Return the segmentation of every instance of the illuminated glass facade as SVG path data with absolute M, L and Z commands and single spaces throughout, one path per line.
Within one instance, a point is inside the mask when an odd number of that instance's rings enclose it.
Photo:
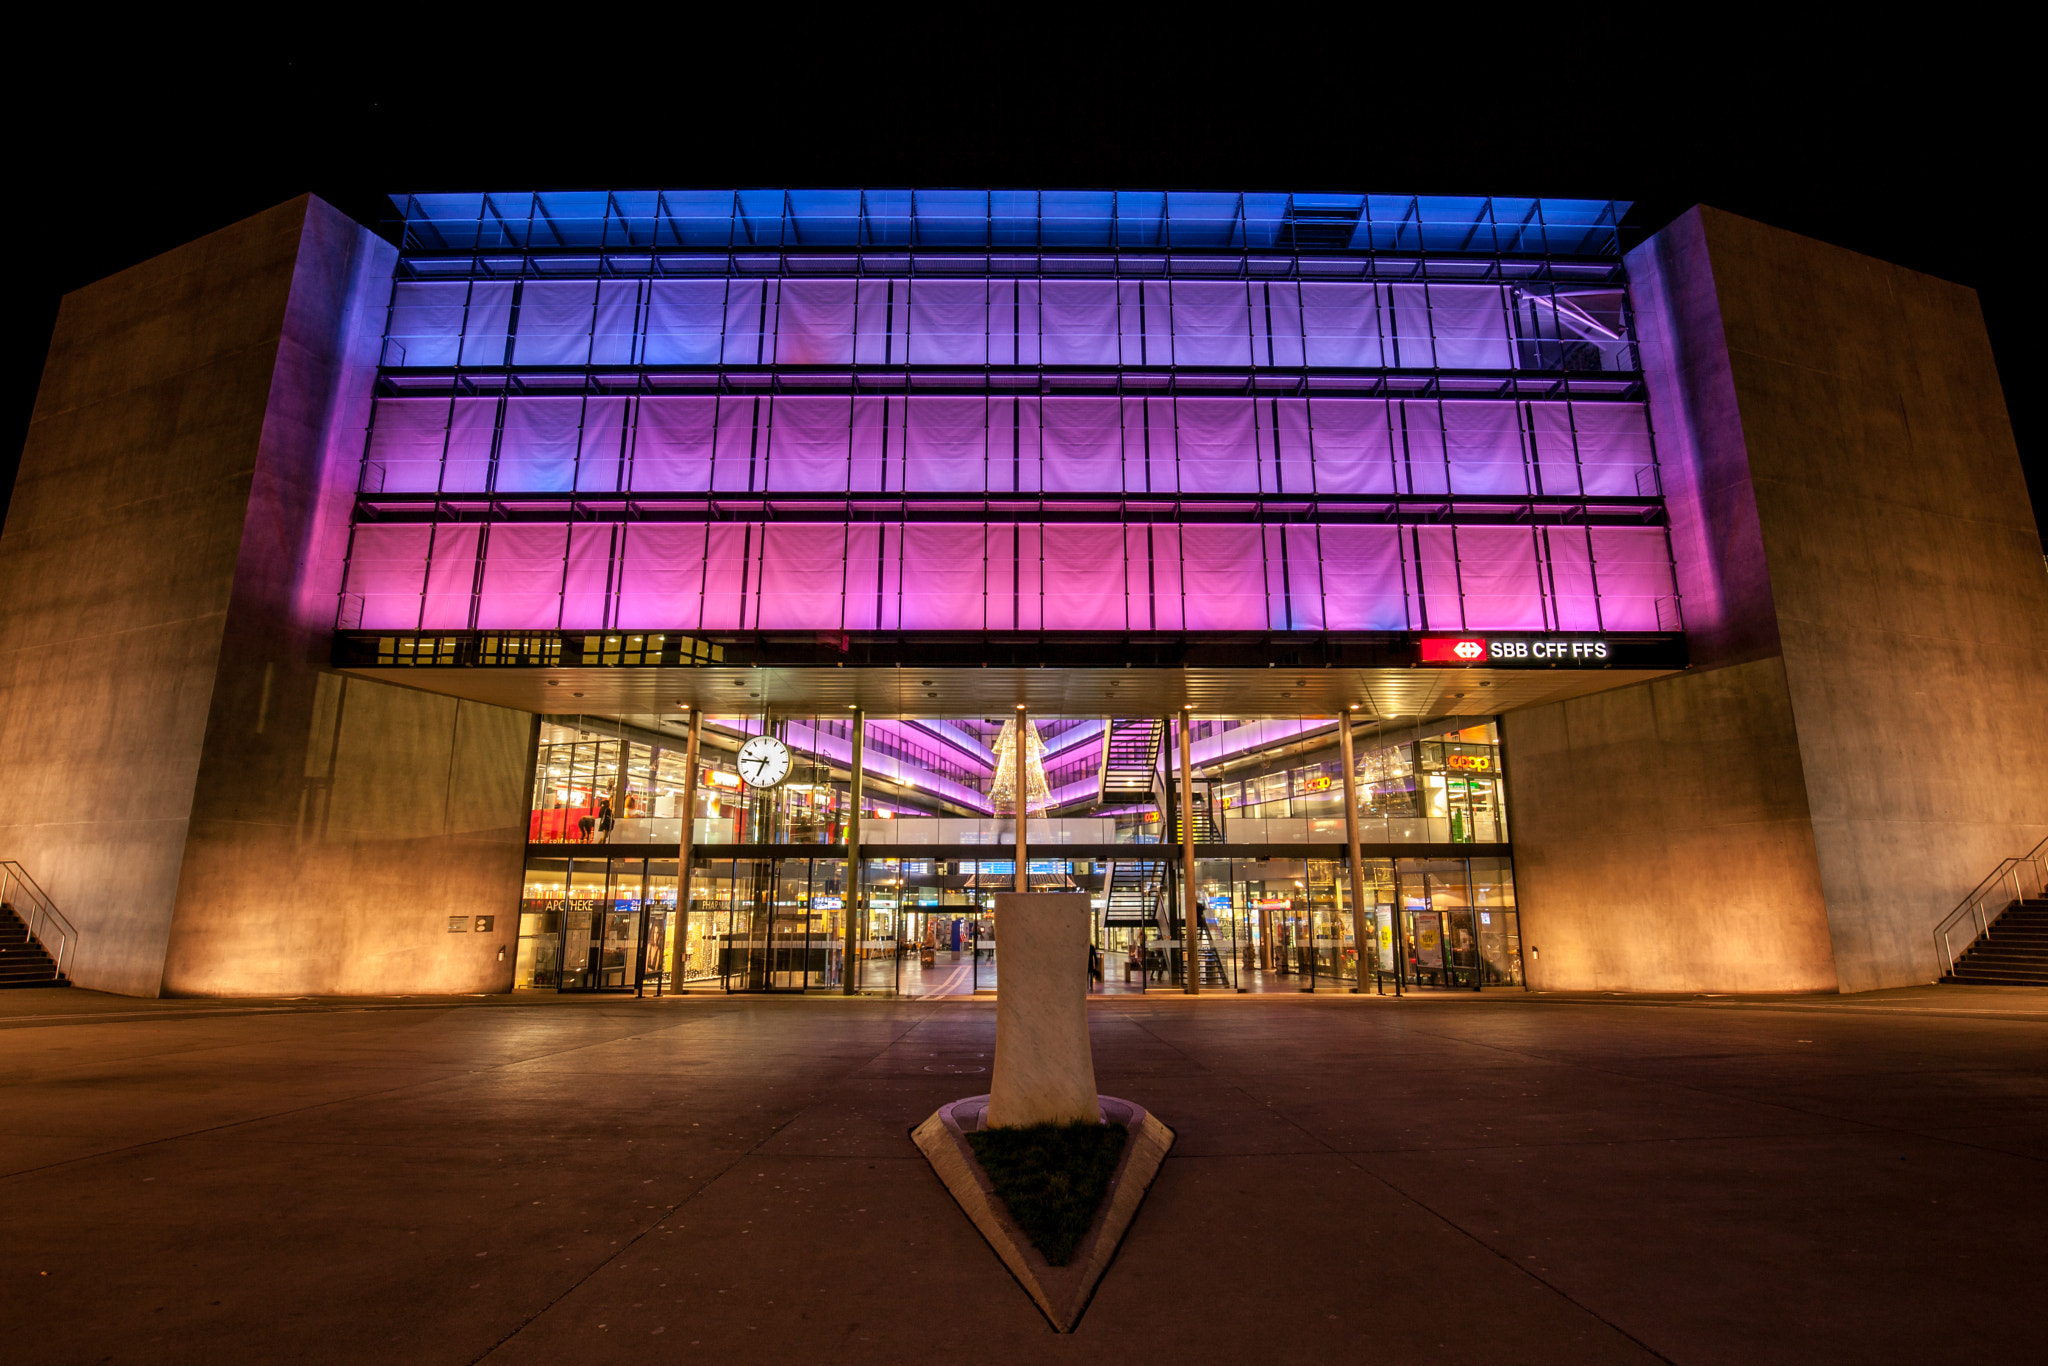
M 1366 642 L 1339 663 L 1399 667 L 1460 646 L 1446 631 L 1675 640 L 1682 624 L 1614 202 L 1138 192 L 737 191 L 398 196 L 404 232 L 384 320 L 340 611 L 340 662 L 363 666 L 722 670 L 788 659 L 792 632 L 831 642 L 855 667 L 922 662 L 969 669 L 1032 639 L 1039 664 L 1175 666 L 1205 639 L 1233 666 L 1284 659 L 1287 642 Z M 518 984 L 596 989 L 643 981 L 918 991 L 991 985 L 995 965 L 976 928 L 1016 868 L 974 852 L 1015 838 L 997 798 L 1000 715 L 968 715 L 944 684 L 906 699 L 920 714 L 863 721 L 862 871 L 849 879 L 850 722 L 803 706 L 712 708 L 696 770 L 684 763 L 677 715 L 548 716 L 533 782 Z M 1192 902 L 1216 983 L 1316 974 L 1361 981 L 1334 720 L 1287 692 L 1192 721 L 1198 887 L 1141 846 L 1173 843 L 1175 762 L 1158 717 L 1042 716 L 1048 801 L 1031 834 L 1034 884 L 1090 891 L 1099 906 L 1097 941 L 1138 977 L 1184 973 L 1175 938 Z M 1503 757 L 1486 708 L 1432 696 L 1428 723 L 1376 717 L 1356 736 L 1355 787 L 1368 915 L 1411 918 L 1402 975 L 1449 984 L 1520 981 Z M 732 772 L 731 746 L 768 732 L 797 754 L 803 781 L 761 794 Z M 1145 771 L 1119 774 L 1111 732 L 1150 737 Z M 676 843 L 695 849 L 678 913 Z
M 15 853 L 79 925 L 78 983 L 137 994 L 367 994 L 726 986 L 946 994 L 992 984 L 992 897 L 1020 886 L 1087 892 L 1111 988 L 1359 984 L 1633 990 L 1851 990 L 1928 980 L 1957 959 L 1955 898 L 2040 835 L 2022 817 L 2033 773 L 2001 719 L 2039 712 L 2039 555 L 1990 354 L 1970 291 L 1699 206 L 1621 250 L 1619 202 L 1258 192 L 773 190 L 399 194 L 383 232 L 306 197 L 112 277 L 60 313 L 39 402 L 1 549 L 25 585 L 0 616 L 19 742 L 8 771 Z M 1919 749 L 2000 757 L 2000 781 L 1934 802 L 1901 766 L 1901 734 Z M 105 698 L 163 762 L 137 765 L 76 719 Z M 1966 705 L 1928 709 L 1926 678 L 1967 680 Z M 50 820 L 58 810 L 164 812 L 165 821 Z
M 390 297 L 338 625 L 360 631 L 1319 633 L 1473 630 L 1672 632 L 1682 629 L 1613 202 L 1105 192 L 735 192 L 400 196 L 405 239 Z

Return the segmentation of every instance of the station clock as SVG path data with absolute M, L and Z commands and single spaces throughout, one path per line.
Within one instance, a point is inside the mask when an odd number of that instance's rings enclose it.
M 791 768 L 791 753 L 782 742 L 772 736 L 760 735 L 747 740 L 737 754 L 737 766 L 741 776 L 750 787 L 772 790 L 788 778 Z

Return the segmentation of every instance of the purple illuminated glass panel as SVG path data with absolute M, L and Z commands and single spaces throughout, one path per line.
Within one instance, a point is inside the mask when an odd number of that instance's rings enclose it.
M 1646 405 L 1630 393 L 1633 359 L 1624 286 L 1615 278 L 1426 269 L 1400 277 L 1308 257 L 1280 278 L 1208 278 L 1183 268 L 1076 275 L 849 274 L 790 272 L 679 279 L 596 272 L 561 259 L 511 279 L 401 280 L 394 284 L 382 361 L 390 380 L 365 441 L 360 496 L 430 510 L 355 527 L 343 618 L 374 628 L 1163 632 L 1677 629 L 1676 600 Z M 1295 251 L 1289 196 L 1059 193 L 642 193 L 645 222 L 615 239 L 606 225 L 622 200 L 596 195 L 543 230 L 476 195 L 408 199 L 441 241 L 489 252 L 552 251 L 596 222 L 597 246 L 663 238 L 656 251 L 812 249 L 825 240 L 913 253 L 932 245 L 1177 250 Z M 1612 204 L 1520 201 L 1505 228 L 1486 200 L 1327 195 L 1314 200 L 1323 252 L 1612 252 Z M 414 397 L 437 369 L 519 371 Z M 547 195 L 508 199 L 539 215 Z

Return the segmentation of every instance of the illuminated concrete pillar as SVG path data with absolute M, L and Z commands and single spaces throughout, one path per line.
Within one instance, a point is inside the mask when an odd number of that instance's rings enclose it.
M 685 786 L 678 854 L 677 910 L 675 915 L 676 957 L 674 979 L 677 986 L 684 980 L 689 940 L 690 891 L 694 838 L 694 826 L 702 720 L 703 712 L 694 706 L 689 712 L 685 762 Z
M 846 827 L 846 871 L 842 916 L 844 935 L 842 970 L 842 990 L 845 995 L 856 995 L 855 966 L 856 949 L 865 936 L 865 921 L 860 841 L 864 754 L 864 712 L 857 706 L 852 709 L 851 757 L 849 783 L 849 812 Z
M 1183 900 L 1183 963 L 1184 991 L 1192 996 L 1200 991 L 1197 951 L 1199 933 L 1199 903 L 1196 886 L 1193 813 L 1190 719 L 1185 708 L 1179 720 L 1179 810 L 1180 814 Z
M 1357 979 L 1354 991 L 1362 989 L 1364 984 L 1366 955 L 1369 943 L 1367 914 L 1363 890 L 1361 847 L 1351 715 L 1348 711 L 1339 716 L 1340 759 L 1343 771 L 1343 796 L 1354 935 Z
M 1029 788 L 1027 780 L 1028 750 L 1027 730 L 1028 714 L 1023 704 L 1018 704 L 1016 710 L 1015 742 L 1013 751 L 1016 818 L 1014 891 L 1019 894 L 1028 893 L 1027 848 L 1027 827 Z

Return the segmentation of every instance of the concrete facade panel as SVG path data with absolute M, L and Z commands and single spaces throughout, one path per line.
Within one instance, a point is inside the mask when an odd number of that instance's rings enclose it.
M 2048 579 L 1982 318 L 1971 290 L 1710 210 L 1698 211 L 1712 260 L 1775 603 L 1843 990 L 1863 990 L 1929 980 L 1936 972 L 1931 927 L 2001 859 L 2022 852 L 2048 833 L 2048 664 Z
M 1517 871 L 1534 983 L 1650 989 L 1677 984 L 1663 956 L 1682 944 L 1700 969 L 1688 984 L 1725 990 L 1834 985 L 1847 992 L 1928 980 L 1937 973 L 1930 929 L 1990 869 L 2048 832 L 2048 581 L 1982 320 L 1970 291 L 1708 209 L 1694 209 L 1629 256 L 1695 675 L 1508 716 L 1517 817 Z M 1649 887 L 1685 905 L 1687 885 L 1740 912 L 1669 926 L 1629 912 L 1628 890 Z M 1619 738 L 1641 728 L 1615 717 L 1640 695 L 1660 722 L 1654 758 L 1586 735 L 1595 718 Z M 1740 688 L 1736 742 L 1714 744 L 1715 699 L 1756 666 L 1776 670 L 1776 685 Z M 1643 766 L 1662 775 L 1658 820 L 1643 806 Z M 1602 794 L 1568 823 L 1567 781 Z M 1603 824 L 1627 830 L 1627 856 L 1602 854 Z
M 1738 409 L 1704 232 L 1696 216 L 1687 214 L 1654 236 L 1628 258 L 1643 364 L 1655 380 L 1648 389 L 1690 657 L 1699 667 L 1716 667 L 1777 654 L 1777 625 Z
M 525 714 L 335 674 L 326 664 L 393 253 L 389 247 L 324 205 L 309 212 L 273 374 L 193 806 L 193 825 L 165 971 L 166 990 L 204 994 L 470 992 L 509 988 L 523 858 L 531 718 Z M 493 916 L 492 932 L 474 932 L 477 915 Z
M 0 551 L 9 583 L 36 586 L 0 605 L 0 856 L 20 859 L 82 933 L 72 975 L 80 984 L 129 994 L 497 990 L 509 985 L 522 850 L 530 716 L 336 675 L 326 665 L 393 250 L 317 200 L 299 199 L 80 291 L 63 301 Z M 495 915 L 497 935 L 447 932 L 456 916 Z
M 305 203 L 285 205 L 67 296 L 62 303 L 0 545 L 0 578 L 32 587 L 0 602 L 0 725 L 7 782 L 0 786 L 0 847 L 25 864 L 81 933 L 72 976 L 83 985 L 146 996 L 158 992 L 212 685 L 236 562 L 245 501 Z
M 1517 894 L 1531 987 L 1554 990 L 1737 991 L 1828 990 L 1836 983 L 1793 722 L 1780 662 L 1772 659 L 1680 676 L 1503 716 L 1503 739 L 1514 802 Z
M 508 780 L 528 765 L 530 716 L 373 682 L 320 672 L 312 680 L 320 700 L 302 744 L 312 771 L 287 786 L 265 760 L 241 764 L 222 754 L 210 755 L 206 786 L 235 795 L 220 815 L 193 821 L 165 977 L 166 991 L 195 994 L 354 994 L 479 992 L 509 989 L 524 846 L 524 783 Z M 491 932 L 473 929 L 479 914 L 495 917 Z M 450 916 L 469 927 L 451 934 Z

